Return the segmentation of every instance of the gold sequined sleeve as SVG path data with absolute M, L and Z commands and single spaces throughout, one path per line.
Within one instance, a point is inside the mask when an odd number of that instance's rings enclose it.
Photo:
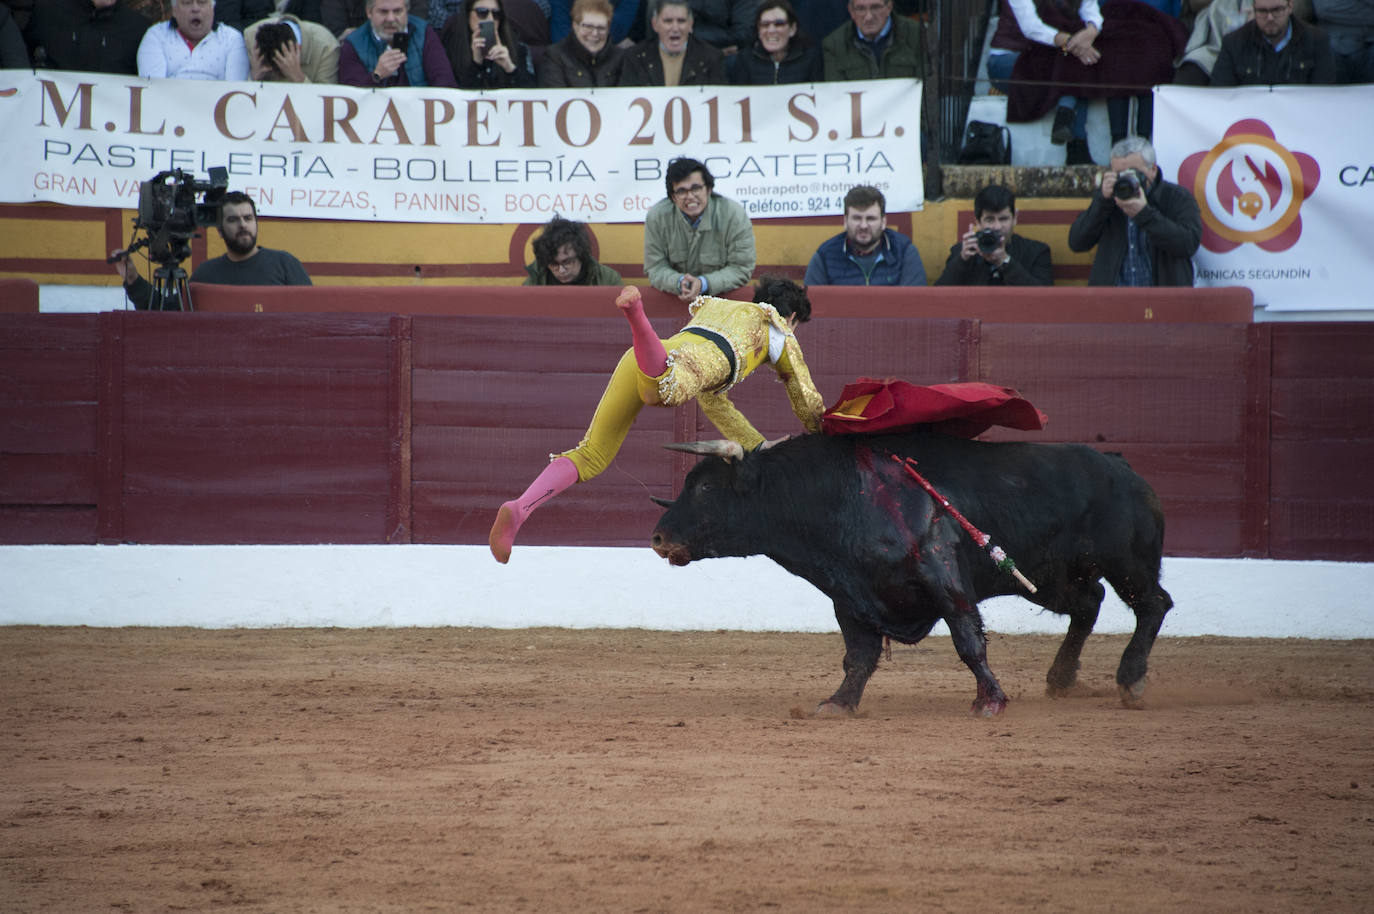
M 704 392 L 697 395 L 697 400 L 703 412 L 723 436 L 738 443 L 747 451 L 757 448 L 765 439 L 733 404 L 730 400 L 726 391 Z
M 825 408 L 823 399 L 815 387 L 804 359 L 801 349 L 794 336 L 788 334 L 783 352 L 775 366 L 780 379 L 785 385 L 794 412 L 808 432 L 819 432 L 821 427 L 820 420 Z

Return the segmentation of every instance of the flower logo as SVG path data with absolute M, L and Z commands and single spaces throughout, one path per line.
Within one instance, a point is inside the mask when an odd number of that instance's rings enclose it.
M 1179 171 L 1179 184 L 1190 189 L 1200 206 L 1203 222 L 1202 247 L 1219 254 L 1249 242 L 1269 252 L 1281 252 L 1293 246 L 1301 235 L 1300 205 L 1313 193 L 1320 179 L 1320 167 L 1311 155 L 1291 151 L 1277 142 L 1271 127 L 1256 118 L 1235 122 L 1213 149 L 1186 157 Z

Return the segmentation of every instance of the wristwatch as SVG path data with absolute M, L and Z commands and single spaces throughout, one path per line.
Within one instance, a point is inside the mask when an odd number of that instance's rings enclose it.
M 372 81 L 374 85 L 379 85 L 383 82 L 383 78 L 374 69 L 371 73 Z

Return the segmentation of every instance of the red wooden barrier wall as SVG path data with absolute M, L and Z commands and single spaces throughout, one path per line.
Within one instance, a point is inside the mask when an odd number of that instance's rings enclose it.
M 98 315 L 0 315 L 0 543 L 160 542 L 165 543 L 484 543 L 495 505 L 523 488 L 551 453 L 575 445 L 628 334 L 620 317 L 563 317 L 234 314 L 110 313 Z M 1374 331 L 1371 324 L 1067 324 L 831 317 L 805 325 L 799 333 L 818 385 L 828 399 L 857 375 L 896 376 L 924 383 L 976 378 L 1017 387 L 1051 416 L 1047 430 L 1025 436 L 1046 441 L 1081 441 L 1124 453 L 1161 494 L 1168 518 L 1167 551 L 1175 555 L 1374 560 Z M 692 458 L 663 451 L 662 442 L 716 436 L 694 406 L 676 411 L 647 409 L 612 469 L 541 510 L 522 533 L 524 543 L 641 546 L 659 512 L 647 495 L 673 496 Z M 766 435 L 797 430 L 782 390 L 765 370 L 731 395 Z M 681 319 L 664 317 L 654 323 L 667 336 Z

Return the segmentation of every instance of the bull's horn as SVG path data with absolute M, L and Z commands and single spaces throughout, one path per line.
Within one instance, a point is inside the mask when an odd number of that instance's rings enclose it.
M 674 501 L 655 496 L 649 496 L 653 502 L 663 508 L 668 509 L 672 508 L 674 505 Z
M 665 444 L 665 448 L 678 451 L 706 456 L 715 456 L 720 457 L 728 461 L 741 459 L 743 455 L 743 448 L 738 442 L 727 440 L 713 440 L 709 441 L 686 442 L 680 443 L 676 442 Z

